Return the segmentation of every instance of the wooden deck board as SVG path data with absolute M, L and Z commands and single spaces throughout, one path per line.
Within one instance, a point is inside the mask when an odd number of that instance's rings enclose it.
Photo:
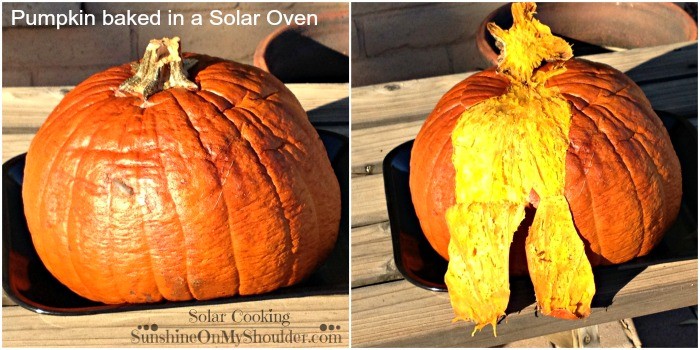
M 490 326 L 470 338 L 473 324 L 464 322 L 452 323 L 453 314 L 447 293 L 433 292 L 419 288 L 404 280 L 352 289 L 352 342 L 354 346 L 365 347 L 484 347 L 495 346 L 521 339 L 534 337 L 611 321 L 627 317 L 634 317 L 697 304 L 697 259 L 651 266 L 641 271 L 631 270 L 608 273 L 604 282 L 597 279 L 598 294 L 611 296 L 613 302 L 606 307 L 594 305 L 593 311 L 589 318 L 575 321 L 561 320 L 549 317 L 535 316 L 535 303 L 530 303 L 511 314 L 497 327 L 498 337 L 493 336 Z M 528 300 L 534 292 L 524 283 L 512 285 L 511 299 Z

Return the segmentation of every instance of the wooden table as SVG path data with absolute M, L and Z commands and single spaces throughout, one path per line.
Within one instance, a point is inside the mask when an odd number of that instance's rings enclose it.
M 83 316 L 53 316 L 37 314 L 18 306 L 3 293 L 2 308 L 2 338 L 4 346 L 65 346 L 74 347 L 97 346 L 221 346 L 232 347 L 231 343 L 183 344 L 154 344 L 134 343 L 132 332 L 143 326 L 157 324 L 161 331 L 167 329 L 179 329 L 183 332 L 195 333 L 205 329 L 214 333 L 226 329 L 256 329 L 261 334 L 275 334 L 264 324 L 257 323 L 233 324 L 230 318 L 235 309 L 247 313 L 259 313 L 262 309 L 289 314 L 291 330 L 296 334 L 307 334 L 306 343 L 262 344 L 242 344 L 247 347 L 325 347 L 336 346 L 347 347 L 349 343 L 349 298 L 347 292 L 339 292 L 323 295 L 312 295 L 213 305 Z M 71 87 L 32 87 L 28 88 L 6 88 L 2 89 L 3 133 L 3 162 L 21 153 L 25 153 L 34 134 L 49 114 Z M 289 84 L 289 88 L 293 91 L 308 112 L 311 121 L 318 128 L 348 135 L 348 84 Z M 228 313 L 225 323 L 191 323 L 190 309 L 201 313 Z M 347 261 L 347 232 L 344 241 L 338 243 L 346 247 L 340 261 Z M 312 335 L 316 336 L 315 343 L 310 343 Z M 347 274 L 345 265 L 340 273 Z M 321 325 L 326 325 L 326 331 L 321 331 Z M 332 325 L 333 331 L 327 328 Z
M 619 280 L 611 305 L 606 308 L 595 308 L 587 320 L 567 321 L 546 317 L 535 317 L 533 304 L 510 316 L 498 326 L 498 337 L 494 338 L 490 327 L 470 338 L 472 326 L 463 322 L 452 324 L 453 313 L 446 293 L 428 291 L 415 286 L 402 278 L 394 263 L 384 190 L 381 163 L 387 153 L 403 142 L 414 139 L 427 115 L 431 112 L 440 97 L 454 85 L 473 73 L 466 73 L 438 77 L 352 88 L 352 198 L 351 231 L 352 243 L 351 299 L 352 309 L 352 346 L 423 347 L 478 347 L 493 346 L 523 339 L 697 304 L 698 259 L 689 259 L 649 266 L 629 280 Z M 625 72 L 641 86 L 656 109 L 668 111 L 686 117 L 697 127 L 698 95 L 697 42 L 631 50 L 585 57 L 591 60 L 607 63 Z M 602 293 L 611 291 L 597 290 Z

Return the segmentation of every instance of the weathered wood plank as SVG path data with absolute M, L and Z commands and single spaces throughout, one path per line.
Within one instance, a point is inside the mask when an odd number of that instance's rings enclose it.
M 427 116 L 444 93 L 457 83 L 475 73 L 469 72 L 423 79 L 387 83 L 356 88 L 352 88 L 353 104 L 353 130 L 411 120 Z M 679 43 L 655 47 L 635 49 L 617 52 L 581 57 L 594 61 L 608 64 L 626 73 L 633 79 L 641 82 L 659 79 L 669 79 L 680 76 L 697 74 L 697 42 Z
M 374 176 L 355 177 L 352 179 L 351 222 L 352 227 L 362 226 L 376 223 L 387 220 L 388 216 L 387 211 L 383 177 L 380 175 L 372 175 Z
M 354 289 L 352 295 L 352 345 L 358 347 L 483 347 L 494 346 L 518 340 L 646 314 L 655 313 L 697 304 L 697 259 L 650 266 L 643 270 L 611 270 L 604 274 L 596 272 L 597 295 L 613 301 L 607 308 L 604 302 L 594 308 L 590 317 L 584 320 L 573 321 L 561 320 L 548 317 L 534 317 L 534 303 L 527 302 L 528 298 L 532 299 L 532 291 L 524 284 L 513 283 L 511 290 L 511 300 L 526 301 L 517 312 L 510 313 L 506 321 L 498 325 L 498 337 L 494 338 L 490 327 L 470 338 L 472 325 L 461 322 L 452 324 L 453 313 L 446 293 L 431 292 L 415 286 L 404 280 Z
M 33 132 L 32 134 L 2 134 L 2 159 L 3 163 L 9 159 L 17 155 L 27 152 L 29 146 L 34 136 Z
M 3 290 L 2 297 L 2 306 L 13 306 L 17 304 L 8 297 L 7 296 Z
M 151 343 L 135 342 L 131 331 L 137 331 L 143 334 L 155 334 L 164 335 L 167 329 L 173 335 L 177 329 L 179 334 L 190 334 L 205 330 L 217 334 L 234 329 L 237 334 L 247 329 L 256 330 L 258 334 L 278 334 L 283 333 L 306 334 L 306 343 L 243 343 L 247 347 L 347 347 L 349 343 L 348 338 L 348 295 L 328 295 L 283 299 L 279 299 L 197 307 L 191 307 L 84 316 L 53 316 L 36 314 L 17 306 L 3 306 L 3 345 L 11 347 L 20 346 L 66 346 L 70 347 L 147 345 L 154 346 L 195 346 L 199 345 L 232 347 L 232 343 L 215 344 L 211 343 Z M 262 309 L 274 313 L 289 314 L 289 327 L 284 327 L 278 322 L 256 322 L 234 323 L 231 318 L 234 310 L 240 310 L 246 313 L 260 315 Z M 210 323 L 191 323 L 190 310 L 195 310 L 199 313 L 225 313 L 224 322 Z M 158 325 L 157 331 L 138 330 L 137 325 Z M 335 326 L 333 331 L 319 329 L 322 324 Z M 316 337 L 316 343 L 311 342 L 311 336 Z
M 6 88 L 2 89 L 3 134 L 12 129 L 21 129 L 25 131 L 34 130 L 38 128 L 64 96 L 73 87 L 67 86 L 47 87 Z M 340 83 L 336 84 L 287 84 L 289 88 L 297 97 L 309 115 L 312 122 L 323 123 L 340 123 L 347 124 L 348 120 L 349 90 L 348 84 Z
M 403 278 L 396 266 L 394 260 L 392 243 L 389 222 L 385 221 L 377 224 L 352 229 L 352 273 L 351 284 L 353 288 L 361 287 L 367 285 L 396 280 Z
M 353 129 L 351 137 L 353 146 L 351 155 L 352 163 L 351 169 L 353 174 L 364 175 L 368 174 L 367 169 L 372 169 L 371 174 L 377 174 L 382 173 L 382 163 L 387 154 L 396 147 L 405 142 L 414 139 L 421 128 L 423 124 L 424 119 L 413 121 L 407 121 L 390 125 L 385 125 L 357 130 Z

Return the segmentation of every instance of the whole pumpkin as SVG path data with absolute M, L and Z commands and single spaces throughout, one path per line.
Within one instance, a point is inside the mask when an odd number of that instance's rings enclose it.
M 319 136 L 295 96 L 274 76 L 247 65 L 198 54 L 180 54 L 179 38 L 152 40 L 142 61 L 108 69 L 87 79 L 66 95 L 37 133 L 27 153 L 23 189 L 26 219 L 37 253 L 50 272 L 73 291 L 86 298 L 106 303 L 133 303 L 214 298 L 264 293 L 300 282 L 312 273 L 331 252 L 336 240 L 340 216 L 340 188 Z
M 580 318 L 590 314 L 590 303 L 595 291 L 591 266 L 621 263 L 650 252 L 676 218 L 680 206 L 681 192 L 680 165 L 666 131 L 641 89 L 622 73 L 607 65 L 571 58 L 571 47 L 534 18 L 535 4 L 513 4 L 514 26 L 506 32 L 492 24 L 488 28 L 497 39 L 502 50 L 498 66 L 473 75 L 459 83 L 443 96 L 425 122 L 413 145 L 410 167 L 410 187 L 414 206 L 423 231 L 434 249 L 450 262 L 446 280 L 457 319 L 474 320 L 478 329 L 489 323 L 495 327 L 497 319 L 503 315 L 509 298 L 508 274 L 531 274 L 540 310 L 544 313 L 563 318 Z M 541 66 L 543 59 L 551 62 Z

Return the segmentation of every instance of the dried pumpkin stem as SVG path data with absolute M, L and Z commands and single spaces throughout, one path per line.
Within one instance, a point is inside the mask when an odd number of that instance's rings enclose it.
M 502 29 L 492 22 L 486 26 L 496 40 L 496 44 L 501 51 L 498 60 L 498 72 L 507 76 L 512 83 L 518 83 L 528 85 L 541 82 L 533 76 L 535 69 L 540 66 L 543 60 L 550 62 L 555 61 L 563 62 L 573 57 L 573 52 L 570 46 L 564 39 L 554 36 L 549 28 L 534 18 L 536 7 L 535 3 L 514 3 L 512 6 L 513 26 L 507 30 Z M 553 74 L 542 77 L 547 78 Z
M 120 85 L 116 94 L 125 95 L 133 95 L 138 96 L 145 100 L 149 97 L 157 92 L 171 88 L 184 88 L 190 90 L 198 90 L 198 86 L 187 78 L 187 67 L 191 67 L 195 61 L 191 59 L 181 59 L 180 44 L 180 37 L 174 37 L 172 38 L 154 39 L 149 42 L 143 57 L 138 63 L 135 68 L 135 74 Z

